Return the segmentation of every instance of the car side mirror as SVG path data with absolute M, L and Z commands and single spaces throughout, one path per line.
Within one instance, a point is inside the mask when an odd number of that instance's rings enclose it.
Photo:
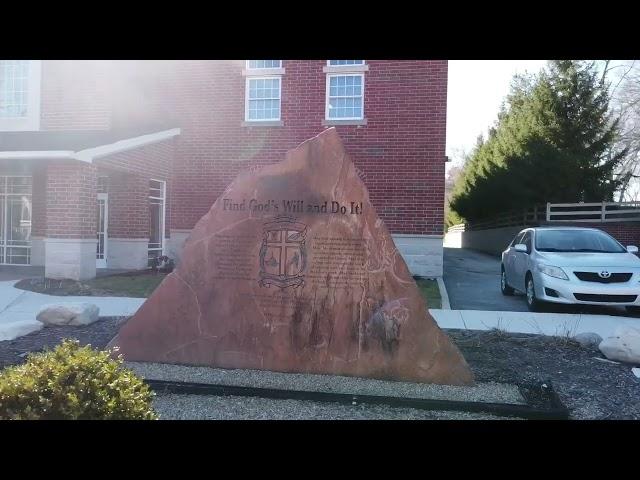
M 526 245 L 524 244 L 516 244 L 514 247 L 515 251 L 526 253 L 528 253 L 528 250 Z
M 627 251 L 627 252 L 632 253 L 638 253 L 638 247 L 636 246 L 631 245 L 626 247 Z

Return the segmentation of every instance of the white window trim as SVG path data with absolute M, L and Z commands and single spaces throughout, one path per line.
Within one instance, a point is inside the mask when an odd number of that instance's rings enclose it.
M 103 245 L 103 258 L 98 260 L 96 250 L 96 268 L 107 268 L 108 248 L 108 219 L 109 221 L 108 212 L 108 193 L 97 193 L 97 201 L 104 200 L 104 230 L 103 234 L 104 238 Z M 98 229 L 102 227 L 99 224 Z M 99 239 L 97 244 L 99 246 Z
M 279 60 L 280 64 L 280 67 L 258 68 L 249 68 L 249 60 L 245 60 L 245 67 L 242 72 L 242 76 L 254 76 L 277 75 L 285 75 L 285 70 L 282 66 L 282 60 Z
M 147 252 L 156 251 L 160 250 L 160 256 L 165 255 L 165 239 L 166 233 L 165 229 L 166 219 L 166 180 L 151 178 L 150 181 L 154 181 L 162 184 L 162 197 L 155 197 L 149 194 L 148 197 L 149 200 L 161 200 L 162 202 L 161 222 L 160 229 L 160 234 L 161 244 L 159 248 L 156 247 L 152 248 L 147 247 Z M 151 243 L 151 239 L 150 237 L 148 243 Z
M 323 67 L 323 73 L 358 73 L 365 72 L 369 71 L 369 66 L 364 59 L 363 64 L 353 65 L 331 65 L 330 62 L 332 60 L 327 60 L 326 66 Z
M 27 106 L 27 117 L 4 118 L 0 118 L 0 131 L 36 131 L 40 130 L 41 98 L 41 92 L 42 64 L 41 60 L 30 60 L 29 67 Z
M 325 124 L 328 124 L 332 122 L 336 122 L 336 124 L 347 122 L 361 122 L 365 120 L 364 108 L 365 104 L 364 97 L 365 99 L 365 77 L 364 73 L 350 73 L 342 72 L 340 73 L 331 73 L 326 75 L 325 114 Z M 362 101 L 362 116 L 358 117 L 348 117 L 330 118 L 329 115 L 330 93 L 330 78 L 339 76 L 360 76 L 362 79 L 361 95 Z
M 261 75 L 259 76 L 250 76 L 245 79 L 245 124 L 260 124 L 269 122 L 272 124 L 275 122 L 281 122 L 282 112 L 282 80 L 281 76 L 269 76 Z M 255 80 L 260 80 L 262 79 L 270 79 L 268 80 L 276 79 L 280 82 L 279 95 L 279 114 L 278 118 L 260 119 L 249 119 L 249 85 L 250 81 Z

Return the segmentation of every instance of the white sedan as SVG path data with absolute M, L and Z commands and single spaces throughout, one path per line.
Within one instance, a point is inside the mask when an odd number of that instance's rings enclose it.
M 506 250 L 502 253 L 501 290 L 504 295 L 512 295 L 515 290 L 525 293 L 528 309 L 536 312 L 544 302 L 569 304 L 612 305 L 624 306 L 636 314 L 640 308 L 640 259 L 636 254 L 639 249 L 635 246 L 623 246 L 607 233 L 595 228 L 563 227 L 526 228 L 518 233 Z

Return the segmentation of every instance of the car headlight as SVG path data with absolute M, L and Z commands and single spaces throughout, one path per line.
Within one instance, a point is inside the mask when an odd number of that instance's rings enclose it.
M 569 280 L 569 279 L 565 272 L 561 268 L 554 266 L 539 264 L 537 269 L 542 273 L 549 276 L 565 280 Z

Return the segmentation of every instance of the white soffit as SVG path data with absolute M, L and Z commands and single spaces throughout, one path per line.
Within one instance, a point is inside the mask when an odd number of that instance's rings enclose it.
M 6 159 L 10 160 L 19 159 L 36 159 L 40 160 L 53 159 L 70 159 L 77 160 L 88 163 L 92 163 L 95 159 L 114 154 L 123 152 L 162 141 L 180 135 L 181 129 L 176 128 L 172 129 L 153 133 L 118 141 L 113 143 L 92 148 L 81 150 L 77 152 L 69 151 L 0 151 L 0 159 Z

